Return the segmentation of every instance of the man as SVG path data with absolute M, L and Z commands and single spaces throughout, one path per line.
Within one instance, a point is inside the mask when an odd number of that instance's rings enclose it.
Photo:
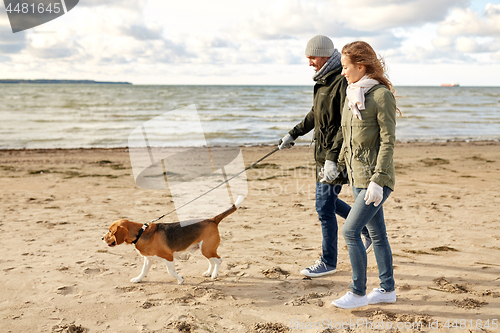
M 314 129 L 316 172 L 316 209 L 321 225 L 323 238 L 322 243 L 322 257 L 314 264 L 300 272 L 304 275 L 310 277 L 318 277 L 335 273 L 337 265 L 337 247 L 338 229 L 336 217 L 336 213 L 345 219 L 350 211 L 350 206 L 338 198 L 343 184 L 347 183 L 347 178 L 345 174 L 339 174 L 337 170 L 337 162 L 342 144 L 341 119 L 341 114 L 346 96 L 347 82 L 341 74 L 342 70 L 339 51 L 335 49 L 332 41 L 326 36 L 319 35 L 312 38 L 307 44 L 305 54 L 309 61 L 309 66 L 313 67 L 316 72 L 312 78 L 316 82 L 314 89 L 313 107 L 300 124 L 298 124 L 285 136 L 279 141 L 279 149 L 286 149 L 291 148 L 295 139 L 306 134 Z M 364 244 L 368 251 L 372 241 L 367 237 Z M 363 233 L 365 237 L 369 234 L 364 228 Z

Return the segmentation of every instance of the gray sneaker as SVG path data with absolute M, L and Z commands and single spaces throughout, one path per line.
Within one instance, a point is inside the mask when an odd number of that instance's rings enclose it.
M 373 246 L 373 242 L 372 242 L 371 238 L 367 238 L 365 237 L 363 238 L 363 242 L 366 252 L 367 253 L 368 253 L 372 250 Z
M 333 274 L 336 272 L 336 268 L 334 268 L 330 266 L 325 263 L 320 259 L 318 259 L 313 265 L 307 268 L 302 270 L 300 273 L 308 277 L 318 277 L 326 275 Z

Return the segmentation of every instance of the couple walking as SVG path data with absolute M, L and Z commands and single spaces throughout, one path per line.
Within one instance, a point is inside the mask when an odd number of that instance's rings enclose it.
M 338 230 L 336 214 L 346 219 L 342 232 L 347 246 L 352 268 L 352 281 L 349 292 L 331 303 L 338 307 L 350 309 L 372 304 L 396 302 L 396 298 L 391 249 L 387 237 L 383 211 L 383 204 L 394 189 L 395 177 L 393 154 L 395 139 L 395 121 L 397 110 L 392 84 L 386 77 L 384 64 L 369 44 L 359 41 L 348 44 L 339 52 L 328 37 L 319 35 L 314 37 L 308 42 L 305 54 L 315 71 L 313 78 L 315 82 L 313 106 L 305 118 L 280 140 L 279 149 L 291 148 L 294 140 L 314 129 L 316 172 L 316 208 L 322 228 L 322 257 L 314 264 L 300 272 L 306 276 L 317 277 L 335 273 L 337 265 L 337 240 Z M 380 286 L 367 295 L 366 291 L 367 277 L 367 254 L 372 248 L 378 265 Z M 352 186 L 355 201 L 352 207 L 338 198 L 342 185 L 349 182 Z

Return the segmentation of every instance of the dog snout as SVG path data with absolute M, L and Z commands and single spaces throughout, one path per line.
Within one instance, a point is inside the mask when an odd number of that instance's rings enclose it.
M 107 245 L 108 243 L 106 238 L 108 237 L 105 237 L 109 234 L 107 233 L 105 234 L 101 237 L 101 240 L 105 242 Z

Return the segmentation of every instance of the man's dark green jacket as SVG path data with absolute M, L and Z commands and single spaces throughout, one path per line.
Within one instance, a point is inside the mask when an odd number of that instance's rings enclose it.
M 324 166 L 325 160 L 331 160 L 337 163 L 342 142 L 338 142 L 334 144 L 341 125 L 341 114 L 346 97 L 347 82 L 341 74 L 342 67 L 338 67 L 327 74 L 315 83 L 314 91 L 313 107 L 303 120 L 292 129 L 289 133 L 295 140 L 297 137 L 302 136 L 314 129 L 315 150 L 314 155 L 316 163 L 316 173 L 317 181 L 321 180 L 318 174 L 320 169 Z M 338 184 L 347 182 L 347 178 L 341 175 L 330 184 Z M 342 139 L 341 134 L 338 138 Z

